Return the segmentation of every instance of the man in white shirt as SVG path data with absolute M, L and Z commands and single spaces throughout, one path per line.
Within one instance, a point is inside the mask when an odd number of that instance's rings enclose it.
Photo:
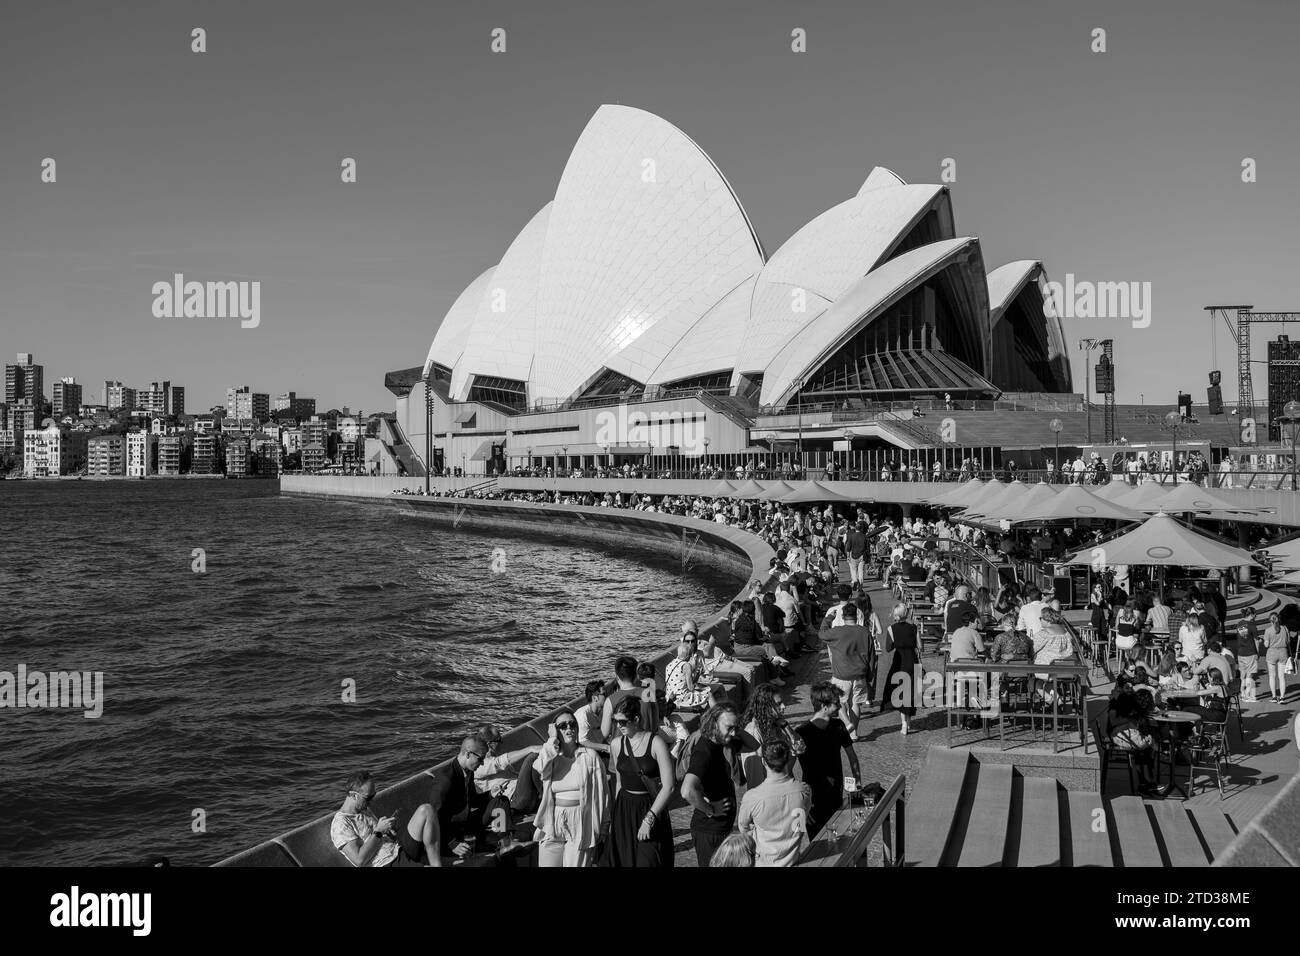
M 1048 606 L 1042 599 L 1041 590 L 1032 585 L 1025 590 L 1026 603 L 1021 607 L 1015 629 L 1024 631 L 1032 638 L 1033 634 L 1039 629 L 1042 610 Z
M 1074 483 L 1079 485 L 1083 483 L 1086 466 L 1081 456 L 1075 459 L 1072 469 L 1074 477 Z
M 486 748 L 487 755 L 474 772 L 474 785 L 477 793 L 508 798 L 513 796 L 518 777 L 518 766 L 529 753 L 540 753 L 541 745 L 533 745 L 509 752 L 499 753 L 502 737 L 500 732 L 495 726 L 486 724 L 480 727 L 476 735 Z

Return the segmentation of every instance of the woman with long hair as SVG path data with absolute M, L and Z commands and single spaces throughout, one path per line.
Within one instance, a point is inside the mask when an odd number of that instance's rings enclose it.
M 1237 628 L 1237 656 L 1240 684 L 1240 702 L 1257 702 L 1257 686 L 1255 680 L 1255 674 L 1257 669 L 1259 640 L 1257 636 L 1251 634 L 1250 626 L 1243 621 Z
M 977 589 L 974 602 L 976 607 L 978 623 L 982 626 L 986 627 L 991 624 L 994 619 L 994 604 L 989 590 L 986 586 L 982 586 Z
M 672 834 L 668 818 L 668 804 L 672 795 L 675 768 L 667 743 L 656 733 L 654 727 L 643 727 L 640 702 L 633 698 L 626 698 L 617 709 L 614 720 L 620 734 L 610 742 L 610 765 L 614 772 L 614 798 L 611 824 L 609 861 L 613 866 L 652 868 L 674 866 Z
M 1261 635 L 1265 650 L 1265 661 L 1272 702 L 1279 703 L 1283 701 L 1287 693 L 1285 667 L 1288 657 L 1290 638 L 1290 631 L 1281 624 L 1277 613 L 1271 613 L 1269 617 L 1269 624 Z
M 766 776 L 766 769 L 761 756 L 761 746 L 770 739 L 784 740 L 796 756 L 804 750 L 804 742 L 790 727 L 784 715 L 785 706 L 773 684 L 765 683 L 755 687 L 740 722 L 744 732 L 757 743 L 760 750 L 746 753 L 743 760 L 746 788 L 752 788 L 762 783 Z M 796 779 L 800 773 L 796 770 Z
M 535 838 L 539 845 L 539 867 L 584 867 L 592 865 L 596 848 L 607 836 L 610 824 L 605 769 L 597 752 L 578 743 L 578 721 L 570 709 L 559 710 L 534 765 L 542 780 L 542 797 L 534 820 Z M 639 701 L 629 697 L 626 701 L 639 711 Z

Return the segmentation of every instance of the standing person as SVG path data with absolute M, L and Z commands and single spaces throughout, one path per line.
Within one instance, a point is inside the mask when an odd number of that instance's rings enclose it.
M 901 715 L 901 734 L 906 735 L 909 730 L 909 720 L 915 716 L 917 697 L 916 677 L 920 660 L 918 635 L 916 627 L 911 621 L 911 608 L 905 604 L 898 604 L 893 609 L 893 623 L 887 628 L 882 644 L 886 644 L 892 653 L 881 701 L 881 709 L 896 709 Z
M 830 682 L 821 682 L 811 687 L 810 696 L 814 712 L 810 720 L 796 729 L 806 748 L 799 758 L 804 780 L 811 789 L 811 805 L 808 830 L 810 836 L 814 838 L 843 803 L 843 767 L 841 752 L 847 758 L 853 777 L 860 778 L 859 762 L 850 737 L 840 717 L 840 693 Z
M 594 680 L 586 684 L 584 691 L 587 702 L 586 706 L 580 708 L 576 715 L 579 726 L 579 744 L 605 754 L 609 754 L 609 747 L 605 736 L 601 731 L 601 721 L 607 692 L 611 690 L 604 681 Z
M 1290 635 L 1289 630 L 1281 624 L 1277 613 L 1271 613 L 1269 617 L 1269 624 L 1263 632 L 1262 639 L 1265 649 L 1265 662 L 1272 702 L 1282 703 L 1287 693 L 1286 684 L 1285 664 L 1288 658 Z
M 1240 698 L 1243 703 L 1256 701 L 1257 686 L 1255 681 L 1260 643 L 1257 634 L 1253 635 L 1247 623 L 1243 621 L 1237 627 L 1238 664 L 1240 677 Z
M 610 825 L 605 768 L 596 752 L 578 744 L 578 722 L 573 713 L 566 708 L 558 712 L 555 723 L 548 728 L 547 738 L 535 763 L 542 781 L 542 795 L 534 821 L 535 839 L 539 844 L 539 867 L 587 867 L 593 864 L 597 846 L 608 837 Z
M 754 865 L 773 867 L 793 866 L 807 844 L 806 826 L 799 823 L 809 818 L 812 805 L 812 791 L 808 784 L 795 780 L 791 773 L 795 761 L 788 743 L 778 737 L 763 743 L 760 751 L 767 773 L 763 783 L 746 791 L 739 808 L 737 824 L 742 833 L 752 830 L 755 846 Z
M 616 686 L 606 697 L 602 712 L 600 729 L 606 741 L 612 736 L 614 729 L 613 718 L 614 708 L 627 696 L 641 697 L 642 688 L 637 681 L 638 662 L 634 657 L 623 655 L 617 658 L 614 667 Z
M 846 544 L 850 571 L 851 587 L 859 588 L 865 585 L 863 571 L 869 540 L 866 533 L 866 524 L 859 520 L 848 534 Z
M 734 760 L 733 751 L 739 720 L 735 706 L 726 701 L 715 705 L 704 715 L 692 751 L 681 789 L 682 798 L 695 809 L 689 825 L 695 847 L 699 867 L 708 867 L 715 852 L 731 831 L 737 814 L 736 789 L 733 772 Z
M 667 744 L 653 729 L 642 727 L 640 703 L 631 697 L 621 702 L 614 719 L 620 733 L 610 744 L 610 763 L 614 770 L 614 795 L 610 839 L 610 862 L 615 867 L 668 868 L 674 865 L 672 834 L 668 816 L 668 804 L 673 791 L 663 783 L 674 780 L 674 763 Z
M 784 740 L 796 756 L 803 750 L 802 739 L 795 734 L 785 717 L 785 706 L 773 684 L 766 683 L 756 686 L 740 720 L 746 735 L 761 746 L 763 742 L 775 739 Z M 765 779 L 767 770 L 760 753 L 745 753 L 743 760 L 744 781 L 746 788 L 758 787 Z
M 843 626 L 823 628 L 820 639 L 827 645 L 831 670 L 831 683 L 843 697 L 842 718 L 850 739 L 855 742 L 858 738 L 858 726 L 870 703 L 870 690 L 869 679 L 875 665 L 875 640 L 870 630 L 858 622 L 858 607 L 850 602 L 841 608 Z

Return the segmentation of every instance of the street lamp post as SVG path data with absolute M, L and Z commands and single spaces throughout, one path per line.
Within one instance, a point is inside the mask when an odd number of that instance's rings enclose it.
M 1178 430 L 1182 422 L 1181 414 L 1177 410 L 1168 412 L 1164 419 L 1165 425 L 1171 430 L 1173 438 L 1171 469 L 1173 477 L 1173 484 L 1176 488 L 1178 481 L 1178 463 L 1177 444 Z
M 532 470 L 532 446 L 527 446 L 526 450 L 528 455 L 526 469 L 530 474 Z
M 797 445 L 798 459 L 801 466 L 803 458 L 802 433 L 802 396 L 804 385 L 802 379 L 798 384 L 799 389 L 797 402 L 798 422 L 798 441 Z
M 431 492 L 432 445 L 433 390 L 429 387 L 429 382 L 426 378 L 425 383 L 426 436 L 426 453 L 425 458 L 426 486 L 425 491 L 428 496 Z
M 1058 482 L 1060 479 L 1059 444 L 1059 435 L 1063 427 L 1063 424 L 1060 419 L 1053 419 L 1049 424 L 1050 429 L 1054 435 L 1054 458 L 1055 466 L 1054 477 Z
M 1297 472 L 1296 452 L 1297 446 L 1297 425 L 1300 425 L 1300 401 L 1292 400 L 1283 407 L 1283 417 L 1291 426 L 1291 452 L 1292 491 L 1296 490 Z
M 704 464 L 706 468 L 708 465 L 708 449 L 710 442 L 710 438 L 706 436 L 703 440 L 703 442 L 705 449 L 705 455 Z
M 564 469 L 568 470 L 569 466 L 569 462 L 567 452 L 567 446 L 562 446 L 562 451 L 565 458 L 565 464 Z

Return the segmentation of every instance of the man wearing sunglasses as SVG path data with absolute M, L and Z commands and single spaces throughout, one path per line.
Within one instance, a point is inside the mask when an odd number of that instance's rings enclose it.
M 379 818 L 368 808 L 378 788 L 368 772 L 362 771 L 351 775 L 346 784 L 347 792 L 342 806 L 331 821 L 330 834 L 333 845 L 340 850 L 352 865 L 377 867 L 425 864 L 429 866 L 440 866 L 436 837 L 436 815 L 429 803 L 418 807 L 406 826 L 401 826 L 396 815 Z
M 471 851 L 471 844 L 464 838 L 479 836 L 483 830 L 482 814 L 488 802 L 487 796 L 477 792 L 473 784 L 475 774 L 488 755 L 488 747 L 476 736 L 468 736 L 462 740 L 459 752 L 449 767 L 435 774 L 430 803 L 436 815 L 435 837 L 442 851 L 464 859 Z

